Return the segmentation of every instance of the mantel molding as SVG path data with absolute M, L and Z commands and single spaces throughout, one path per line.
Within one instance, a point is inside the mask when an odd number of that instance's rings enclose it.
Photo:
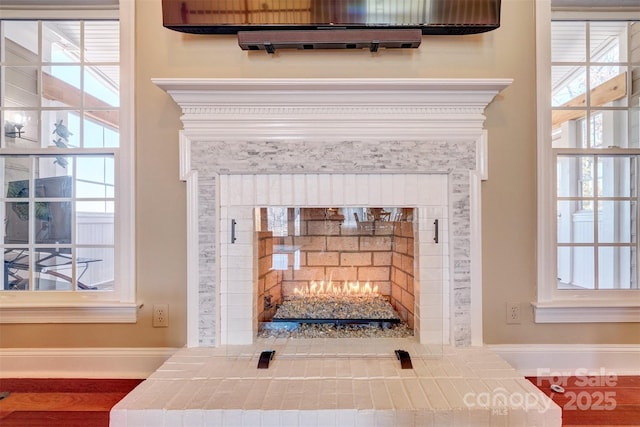
M 511 79 L 205 79 L 153 79 L 154 83 L 168 93 L 182 109 L 185 135 L 194 140 L 216 138 L 234 138 L 239 127 L 244 129 L 243 137 L 314 138 L 320 130 L 322 138 L 343 137 L 400 137 L 425 139 L 452 138 L 477 139 L 481 135 L 485 118 L 484 110 L 497 93 L 511 84 Z

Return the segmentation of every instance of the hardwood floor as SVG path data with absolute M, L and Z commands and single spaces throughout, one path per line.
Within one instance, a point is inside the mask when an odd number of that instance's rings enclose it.
M 0 379 L 0 392 L 9 392 L 10 394 L 0 401 L 0 427 L 109 427 L 109 412 L 112 407 L 143 380 L 137 379 L 114 380 L 110 379 Z
M 143 380 L 137 379 L 114 380 L 108 379 L 0 379 L 0 392 L 10 392 L 8 396 L 0 401 L 0 427 L 109 427 L 109 412 L 112 406 L 139 384 Z M 530 381 L 553 399 L 563 410 L 563 425 L 576 427 L 613 426 L 640 426 L 640 376 L 621 376 L 614 379 L 602 377 L 572 377 L 554 378 L 554 383 L 562 385 L 565 389 L 564 393 L 558 393 L 551 390 L 549 378 L 529 377 Z
M 551 383 L 550 378 L 532 377 L 527 379 L 549 396 L 562 408 L 563 416 L 563 426 L 602 426 L 640 426 L 640 376 L 584 377 L 572 377 L 555 377 Z M 564 393 L 555 392 L 551 388 L 552 383 L 564 387 Z

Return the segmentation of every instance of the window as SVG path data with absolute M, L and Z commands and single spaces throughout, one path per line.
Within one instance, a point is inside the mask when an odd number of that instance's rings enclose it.
M 588 7 L 563 8 L 563 0 L 555 0 L 553 12 L 546 1 L 538 3 L 538 86 L 548 88 L 548 94 L 539 97 L 538 155 L 539 161 L 539 230 L 538 301 L 534 304 L 536 322 L 576 322 L 637 321 L 640 313 L 638 230 L 638 201 L 640 146 L 640 85 L 640 17 L 639 10 L 626 10 L 624 14 L 610 13 L 599 8 L 592 13 Z
M 44 14 L 32 9 L 2 14 L 8 18 L 0 21 L 0 83 L 3 88 L 0 107 L 3 130 L 0 139 L 0 217 L 5 225 L 1 231 L 4 269 L 0 285 L 1 322 L 135 322 L 135 308 L 133 275 L 132 188 L 131 88 L 122 85 L 131 69 L 129 38 L 132 2 L 120 1 L 120 14 L 117 8 L 77 10 L 73 19 L 57 17 L 49 8 Z

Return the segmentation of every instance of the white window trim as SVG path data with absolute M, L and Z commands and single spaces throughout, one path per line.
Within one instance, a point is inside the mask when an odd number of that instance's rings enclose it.
M 537 189 L 537 216 L 538 220 L 537 239 L 537 301 L 532 303 L 535 323 L 584 323 L 617 322 L 640 322 L 640 290 L 596 291 L 581 291 L 557 290 L 555 240 L 556 227 L 555 218 L 555 168 L 549 136 L 551 132 L 550 108 L 551 102 L 551 82 L 550 78 L 551 56 L 551 0 L 536 0 L 536 62 L 537 82 Z M 599 13 L 598 19 L 630 19 L 630 11 L 616 13 Z M 557 18 L 569 17 L 561 11 L 562 15 L 554 14 Z
M 134 24 L 135 0 L 120 0 L 119 12 L 112 10 L 97 10 L 89 9 L 86 14 L 69 14 L 68 10 L 52 10 L 2 11 L 6 18 L 41 19 L 65 18 L 72 19 L 106 19 L 118 17 L 120 21 L 120 65 L 121 69 L 120 90 L 121 101 L 120 106 L 121 116 L 120 139 L 127 142 L 117 151 L 119 158 L 117 164 L 120 169 L 116 175 L 116 183 L 118 190 L 117 200 L 116 247 L 117 251 L 116 262 L 117 280 L 119 285 L 113 299 L 109 301 L 94 299 L 90 293 L 30 293 L 27 301 L 21 293 L 4 292 L 0 293 L 0 323 L 136 323 L 138 304 L 136 303 L 135 280 L 135 251 L 134 146 L 135 131 L 134 126 Z

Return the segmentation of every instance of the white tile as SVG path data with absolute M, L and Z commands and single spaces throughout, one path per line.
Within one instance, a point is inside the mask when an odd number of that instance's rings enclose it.
M 183 417 L 183 425 L 191 427 L 204 427 L 204 411 L 200 410 L 185 410 Z
M 282 205 L 282 183 L 279 175 L 267 175 L 269 197 L 268 202 L 269 205 Z
M 454 422 L 453 412 L 449 410 L 444 411 L 436 411 L 434 414 L 434 426 L 458 426 Z
M 164 418 L 164 427 L 183 427 L 183 412 L 179 410 L 166 410 Z
M 402 205 L 413 205 L 417 204 L 418 200 L 419 182 L 419 175 L 411 174 L 405 176 L 404 181 L 404 186 L 397 189 L 397 191 L 403 191 L 403 198 Z
M 379 185 L 379 191 L 378 200 L 380 205 L 395 205 L 395 199 L 394 195 L 396 188 L 393 181 L 394 175 L 377 175 L 376 178 L 377 183 L 375 183 Z
M 270 201 L 269 196 L 269 188 L 268 175 L 258 175 L 256 178 L 256 187 L 255 185 L 256 192 L 255 196 L 256 205 L 261 206 L 268 206 Z
M 130 410 L 111 409 L 109 417 L 110 421 L 109 426 L 112 427 L 127 427 L 127 412 Z
M 353 174 L 344 174 L 344 206 L 354 206 L 358 204 L 358 195 L 361 191 L 357 184 L 357 175 Z
M 293 206 L 302 206 L 307 205 L 306 182 L 306 175 L 302 174 L 296 174 L 292 176 L 293 194 Z
M 359 190 L 356 194 L 355 202 L 359 205 L 365 206 L 369 204 L 369 193 L 367 189 L 369 188 L 369 175 L 363 174 L 359 174 L 355 176 L 356 184 L 356 188 Z
M 261 411 L 261 422 L 260 427 L 281 427 L 284 425 L 281 420 L 280 411 L 270 410 L 268 411 Z
M 391 410 L 376 410 L 375 413 L 375 427 L 396 427 L 396 422 L 395 411 Z
M 243 427 L 243 411 L 235 409 L 225 409 L 222 414 L 222 419 L 224 427 Z
M 315 206 L 319 206 L 319 195 L 318 180 L 319 178 L 317 174 L 306 174 L 306 193 L 307 201 L 308 205 L 312 207 Z
M 381 191 L 382 187 L 382 179 L 380 175 L 370 174 L 368 177 L 368 202 L 367 200 L 369 206 L 380 206 L 383 202 Z
M 243 175 L 222 175 L 227 177 L 227 181 L 226 190 L 228 194 L 227 198 L 228 200 L 228 205 L 237 206 L 243 205 L 243 196 L 242 192 L 243 188 Z
M 318 183 L 319 187 L 317 190 L 317 202 L 319 206 L 331 206 L 333 197 L 332 192 L 331 183 L 328 175 L 318 175 Z
M 299 422 L 299 414 L 297 410 L 286 410 L 284 411 L 280 411 L 280 417 L 282 422 L 282 426 L 288 426 L 295 427 L 300 425 Z
M 336 421 L 336 427 L 351 427 L 356 426 L 356 418 L 357 414 L 355 410 L 350 409 L 348 410 L 339 410 L 335 411 Z
M 223 410 L 205 410 L 203 416 L 204 427 L 223 427 Z
M 374 409 L 379 410 L 386 410 L 393 409 L 393 404 L 386 386 L 386 382 L 383 380 L 370 380 L 369 384 L 371 395 L 373 402 Z
M 242 427 L 256 427 L 262 425 L 262 415 L 260 411 L 256 410 L 243 410 L 242 413 Z
M 358 427 L 371 427 L 375 426 L 375 411 L 371 410 L 361 410 L 357 412 L 356 425 Z
M 280 181 L 280 199 L 279 204 L 283 206 L 292 206 L 295 200 L 294 195 L 293 179 L 292 175 L 288 174 L 283 174 L 281 175 L 273 175 L 279 177 Z
M 345 182 L 345 176 L 341 174 L 330 174 L 331 206 L 336 206 L 340 207 L 344 205 L 346 201 L 345 194 L 346 183 Z

